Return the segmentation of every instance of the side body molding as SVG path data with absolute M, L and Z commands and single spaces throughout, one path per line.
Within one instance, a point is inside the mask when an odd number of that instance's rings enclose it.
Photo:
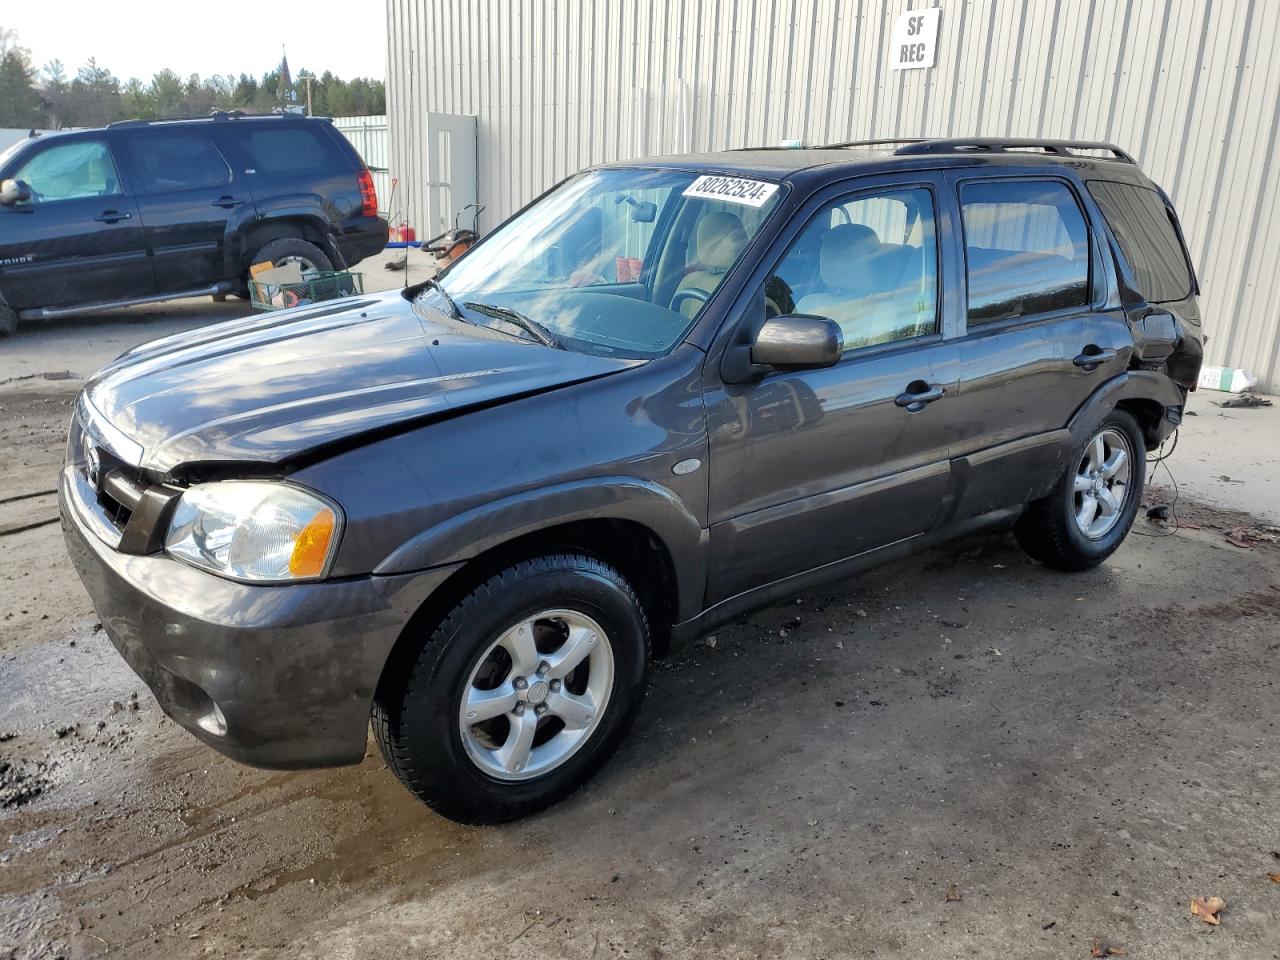
M 708 535 L 694 515 L 672 491 L 654 482 L 627 476 L 608 476 L 568 482 L 534 490 L 493 501 L 456 515 L 420 533 L 397 548 L 373 570 L 376 576 L 396 574 L 465 561 L 513 539 L 574 521 L 605 519 L 631 521 L 648 529 L 665 547 L 673 563 L 678 592 L 677 609 L 680 619 L 694 616 L 702 610 L 707 574 Z

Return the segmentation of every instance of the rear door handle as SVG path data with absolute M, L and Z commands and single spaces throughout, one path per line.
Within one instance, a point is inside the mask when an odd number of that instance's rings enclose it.
M 114 210 L 108 210 L 94 218 L 96 222 L 115 223 L 122 220 L 128 220 L 132 218 L 132 214 L 127 212 L 121 212 Z
M 926 405 L 945 396 L 945 389 L 941 386 L 920 381 L 913 381 L 908 387 L 906 391 L 896 396 L 895 404 L 913 413 L 923 410 Z
M 1105 362 L 1117 357 L 1117 351 L 1112 349 L 1101 349 L 1091 345 L 1073 359 L 1073 364 L 1088 372 L 1092 372 Z
M 218 207 L 226 209 L 232 208 L 244 204 L 246 201 L 229 196 L 223 196 L 212 202 L 212 205 Z

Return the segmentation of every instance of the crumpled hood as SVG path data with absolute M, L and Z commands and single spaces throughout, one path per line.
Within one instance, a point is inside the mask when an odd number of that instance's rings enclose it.
M 602 376 L 640 363 L 549 348 L 417 307 L 397 291 L 237 320 L 160 339 L 131 350 L 98 372 L 85 388 L 87 399 L 111 424 L 143 447 L 141 467 L 165 473 L 185 463 L 228 461 L 282 462 L 359 435 Z

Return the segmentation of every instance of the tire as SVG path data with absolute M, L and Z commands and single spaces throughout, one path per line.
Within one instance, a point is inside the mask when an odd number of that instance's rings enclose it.
M 308 269 L 308 265 L 313 269 L 324 272 L 332 270 L 332 261 L 318 246 L 302 239 L 294 238 L 281 238 L 269 242 L 259 249 L 250 260 L 250 265 L 269 261 L 278 266 L 290 259 L 303 260 L 303 269 Z
M 10 308 L 1 296 L 0 298 L 0 339 L 6 338 L 13 335 L 16 331 L 18 326 L 18 317 L 16 311 Z
M 1085 571 L 1098 565 L 1118 548 L 1130 530 L 1140 504 L 1145 480 L 1146 450 L 1143 435 L 1133 415 L 1118 409 L 1109 414 L 1076 449 L 1066 469 L 1050 495 L 1030 503 L 1014 529 L 1019 544 L 1031 557 L 1056 570 Z M 1109 476 L 1116 450 L 1124 450 L 1128 472 L 1119 467 Z M 1092 496 L 1097 510 L 1090 521 L 1086 500 Z M 1094 469 L 1098 464 L 1098 449 L 1103 450 L 1101 471 Z M 1106 512 L 1109 505 L 1116 508 L 1110 513 Z
M 644 697 L 651 652 L 651 633 L 646 614 L 633 588 L 617 570 L 596 558 L 576 553 L 556 553 L 518 562 L 473 588 L 426 636 L 413 640 L 388 663 L 373 706 L 374 736 L 390 769 L 411 792 L 439 814 L 461 823 L 497 823 L 515 820 L 558 802 L 586 782 L 615 752 L 633 721 Z M 516 634 L 523 629 L 536 638 L 538 670 L 530 671 L 529 647 L 518 662 Z M 463 701 L 493 716 L 468 725 Z M 533 750 L 521 753 L 519 731 L 534 728 Z M 589 642 L 592 649 L 578 660 L 565 652 L 575 645 L 584 650 Z M 490 694 L 503 703 L 487 709 L 478 698 Z M 569 660 L 580 664 L 566 673 L 560 670 Z M 560 715 L 575 717 L 573 729 Z

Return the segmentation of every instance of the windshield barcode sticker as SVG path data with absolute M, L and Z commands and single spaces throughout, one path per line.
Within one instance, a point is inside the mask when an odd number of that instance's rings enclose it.
M 689 197 L 721 200 L 760 208 L 778 189 L 779 184 L 717 175 L 705 175 L 697 178 L 681 195 Z

